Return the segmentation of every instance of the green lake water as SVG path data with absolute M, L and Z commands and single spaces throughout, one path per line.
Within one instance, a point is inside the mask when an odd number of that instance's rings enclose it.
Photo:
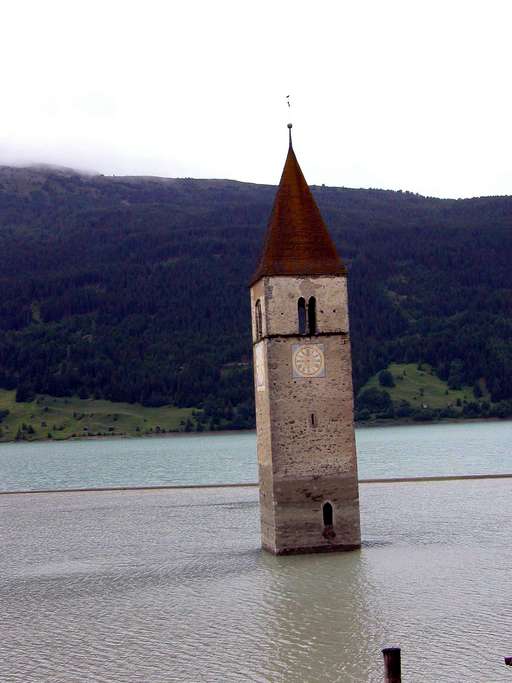
M 402 646 L 404 682 L 491 683 L 511 680 L 511 670 L 503 664 L 503 655 L 512 654 L 512 551 L 512 479 L 370 484 L 360 485 L 363 548 L 351 553 L 276 558 L 260 551 L 257 488 L 35 493 L 0 496 L 0 602 L 0 681 L 8 683 L 166 683 L 172 681 L 219 683 L 254 681 L 264 683 L 376 683 L 383 678 L 381 647 L 394 644 Z M 253 433 L 0 445 L 0 489 L 7 490 L 252 482 L 256 480 L 255 434 Z M 357 430 L 360 477 L 369 478 L 512 472 L 512 422 L 483 422 Z
M 0 444 L 0 491 L 73 488 L 244 483 L 257 482 L 256 441 L 254 432 L 181 435 L 165 437 L 27 443 L 23 442 Z M 512 473 L 512 421 L 498 422 L 492 421 L 357 429 L 356 433 L 360 479 L 498 473 Z

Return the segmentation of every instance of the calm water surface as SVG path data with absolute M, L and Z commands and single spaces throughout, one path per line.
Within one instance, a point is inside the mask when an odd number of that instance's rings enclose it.
M 502 655 L 512 653 L 512 553 L 509 546 L 512 524 L 511 480 L 361 485 L 364 548 L 353 553 L 276 558 L 260 551 L 257 489 L 176 490 L 12 495 L 0 497 L 0 536 L 2 543 L 0 582 L 0 681 L 8 683 L 167 682 L 353 683 L 382 681 L 381 646 L 398 643 L 402 646 L 404 682 L 489 683 L 512 680 Z
M 121 486 L 148 486 L 178 484 L 248 483 L 257 481 L 255 433 L 251 432 L 199 435 L 179 435 L 170 437 L 0 444 L 0 491 Z M 377 478 L 456 474 L 512 473 L 512 422 L 504 422 L 486 422 L 371 428 L 357 430 L 358 461 L 360 478 Z

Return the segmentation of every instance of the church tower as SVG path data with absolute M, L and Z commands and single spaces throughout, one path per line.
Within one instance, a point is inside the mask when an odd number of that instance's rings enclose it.
M 347 297 L 347 274 L 300 168 L 293 149 L 290 124 L 289 149 L 270 218 L 262 256 L 251 283 L 251 297 L 262 547 L 273 554 L 349 550 L 360 548 L 360 526 L 357 467 L 353 418 L 353 392 Z

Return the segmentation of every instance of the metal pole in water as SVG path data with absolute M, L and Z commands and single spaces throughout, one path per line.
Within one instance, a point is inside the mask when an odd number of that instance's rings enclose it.
M 401 683 L 401 649 L 398 647 L 391 647 L 382 649 L 382 653 L 384 658 L 384 683 Z

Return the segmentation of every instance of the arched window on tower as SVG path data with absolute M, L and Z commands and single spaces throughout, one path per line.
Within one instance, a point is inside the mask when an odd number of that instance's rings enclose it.
M 299 334 L 302 335 L 306 334 L 306 304 L 305 300 L 302 296 L 298 301 L 298 322 Z
M 258 298 L 255 305 L 255 313 L 256 335 L 256 339 L 257 341 L 261 340 L 262 336 L 262 317 L 261 302 Z
M 315 297 L 310 297 L 308 304 L 308 332 L 311 336 L 316 334 L 316 301 Z
M 322 507 L 323 523 L 324 527 L 322 536 L 331 542 L 332 542 L 336 535 L 333 524 L 333 505 L 329 502 L 325 502 Z
M 333 508 L 331 503 L 327 502 L 323 504 L 322 513 L 323 511 L 323 519 L 324 527 L 333 527 Z

